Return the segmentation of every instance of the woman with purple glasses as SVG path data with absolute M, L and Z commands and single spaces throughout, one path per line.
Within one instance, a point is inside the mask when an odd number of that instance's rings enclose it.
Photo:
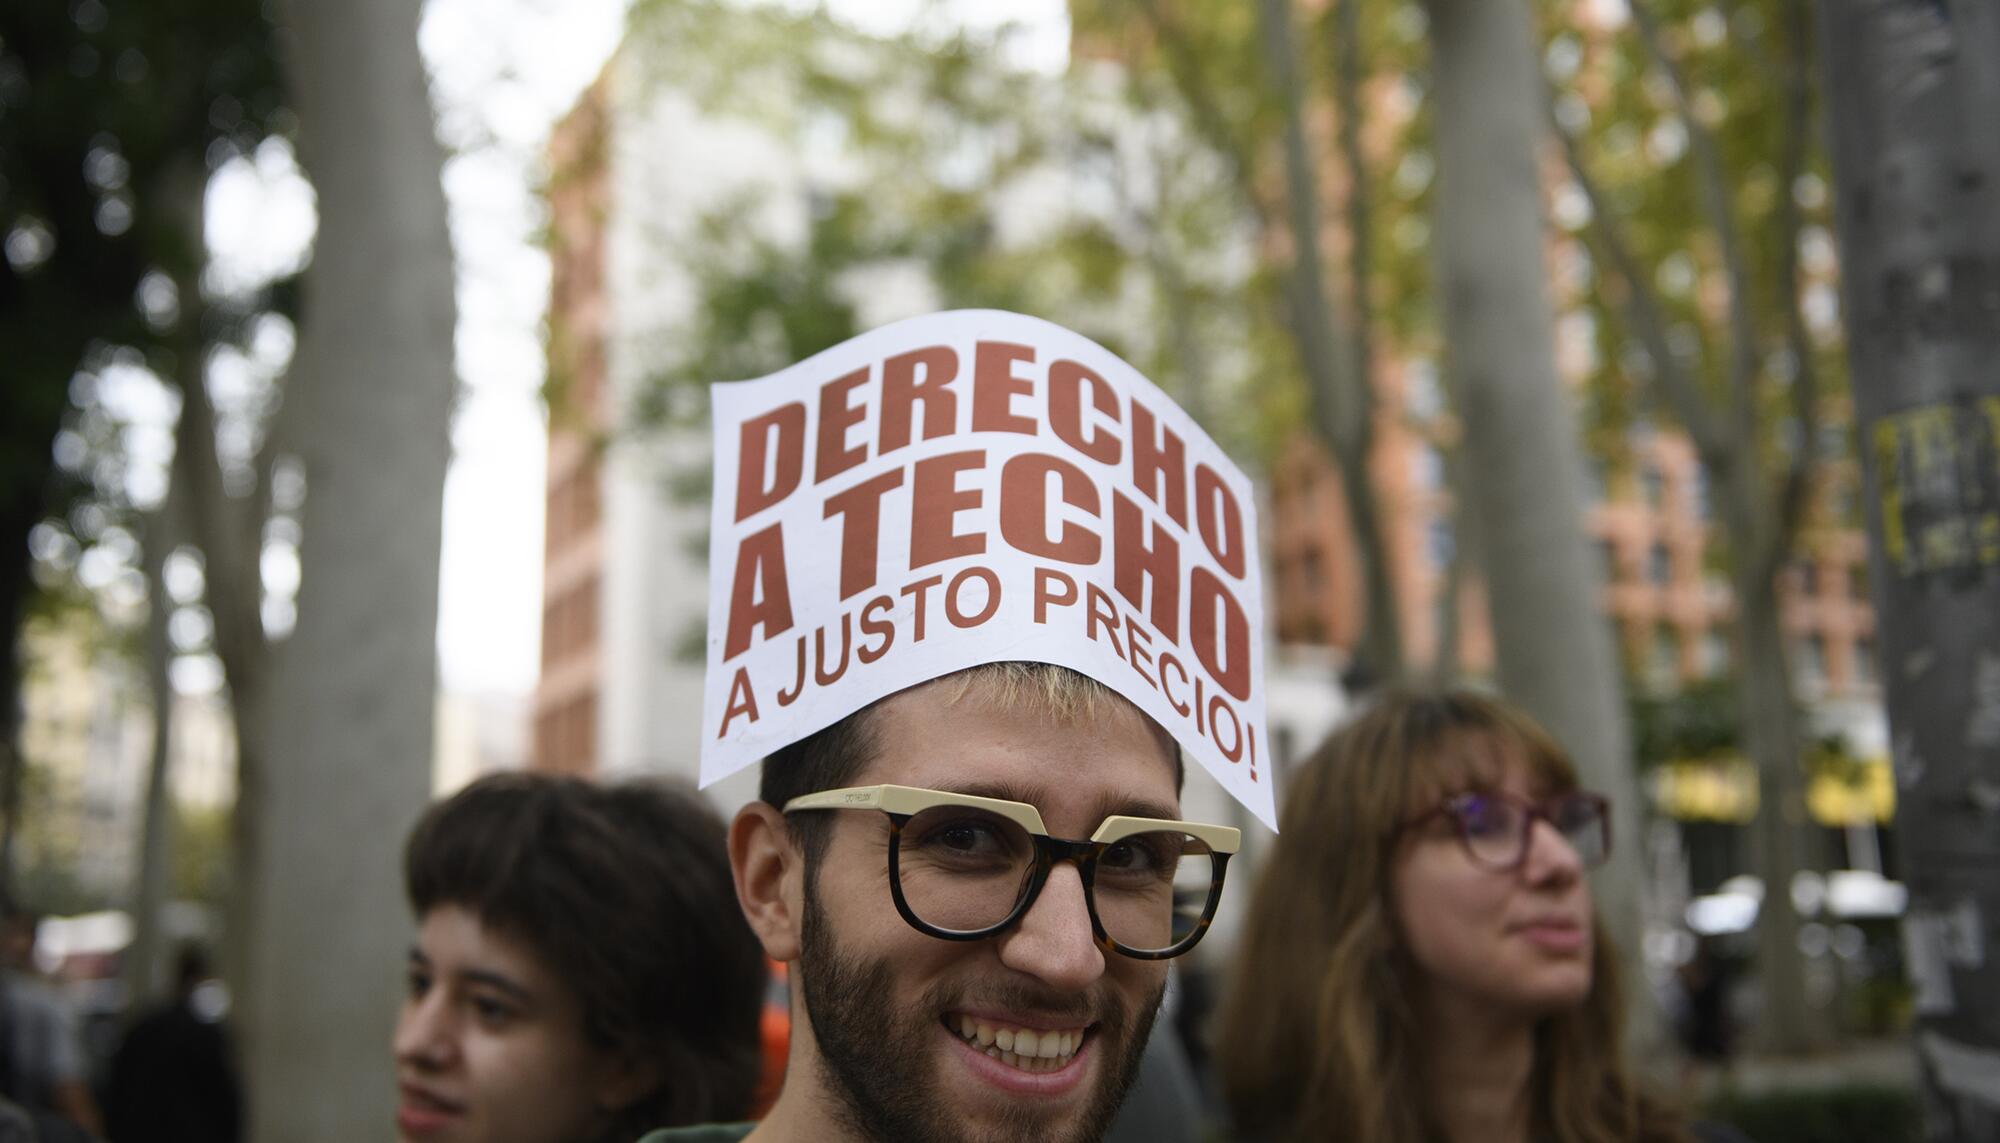
M 1570 759 L 1543 729 L 1516 708 L 1470 691 L 1382 695 L 1296 770 L 1284 795 L 1279 839 L 1264 863 L 1222 1011 L 1218 1052 L 1222 1084 L 1239 1131 L 1251 1139 L 1344 1139 L 1362 1143 L 1656 1141 L 1736 1138 L 1690 1125 L 1637 1085 L 1620 1051 L 1621 990 L 1607 933 L 1595 914 L 1586 872 L 1607 858 L 1611 842 L 1607 799 L 1580 788 Z

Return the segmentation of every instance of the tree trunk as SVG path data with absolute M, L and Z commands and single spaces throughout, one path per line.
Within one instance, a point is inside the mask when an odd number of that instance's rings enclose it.
M 304 286 L 300 339 L 289 384 L 305 474 L 298 623 L 289 639 L 275 647 L 265 787 L 255 811 L 262 853 L 251 952 L 253 1085 L 249 1137 L 274 1143 L 381 1137 L 392 1119 L 395 1071 L 389 1045 L 410 928 L 399 875 L 400 844 L 429 797 L 436 679 L 436 622 L 442 503 L 453 379 L 453 279 L 438 147 L 417 40 L 419 6 L 399 0 L 288 4 L 302 159 L 317 193 L 319 232 Z
M 21 750 L 22 703 L 21 692 L 22 667 L 19 643 L 22 615 L 30 581 L 30 559 L 24 543 L 22 549 L 0 563 L 0 657 L 0 893 L 12 897 L 15 891 L 15 855 L 25 763 Z M 29 514 L 38 504 L 39 498 L 10 497 L 0 508 L 8 514 L 20 513 L 21 521 L 10 519 L 0 522 L 0 535 L 24 535 L 33 524 Z
M 1639 805 L 1610 628 L 1601 611 L 1602 586 L 1583 531 L 1582 461 L 1573 409 L 1555 371 L 1553 314 L 1545 280 L 1545 238 L 1538 162 L 1543 96 L 1526 0 L 1426 0 L 1434 60 L 1439 178 L 1435 237 L 1449 375 L 1464 424 L 1465 493 L 1459 516 L 1484 564 L 1502 690 L 1550 728 L 1574 756 L 1582 781 L 1613 799 L 1615 847 L 1609 863 L 1592 878 L 1597 905 L 1621 947 L 1636 1039 L 1650 1038 L 1654 1018 L 1643 985 Z
M 1818 1047 L 1825 1037 L 1805 993 L 1805 961 L 1798 944 L 1800 918 L 1789 891 L 1795 875 L 1807 866 L 1805 847 L 1805 777 L 1798 709 L 1785 651 L 1779 602 L 1768 563 L 1751 555 L 1738 554 L 1734 579 L 1741 649 L 1738 689 L 1745 752 L 1755 761 L 1759 779 L 1759 809 L 1753 825 L 1752 861 L 1765 890 L 1757 921 L 1756 973 L 1764 1003 L 1752 1037 L 1756 1047 L 1768 1053 L 1800 1054 Z M 1743 540 L 1755 530 L 1738 519 L 1729 528 L 1735 551 L 1744 554 Z M 1725 511 L 1738 518 L 1750 510 L 1734 492 Z
M 164 563 L 178 540 L 177 498 L 181 492 L 177 481 L 148 524 L 141 549 L 149 598 L 144 650 L 145 671 L 152 702 L 152 741 L 144 795 L 140 843 L 127 907 L 133 924 L 132 937 L 121 966 L 126 991 L 128 1020 L 142 1014 L 167 997 L 169 960 L 160 922 L 169 891 L 174 827 L 171 774 L 174 695 L 170 672 L 174 652 L 168 628 L 174 605 L 165 584 Z
M 1304 123 L 1304 92 L 1298 77 L 1292 44 L 1291 0 L 1260 0 L 1260 26 L 1264 52 L 1283 111 L 1283 146 L 1292 264 L 1285 280 L 1289 322 L 1307 378 L 1314 422 L 1340 474 L 1364 577 L 1365 622 L 1358 656 L 1374 679 L 1394 680 L 1404 673 L 1400 620 L 1373 482 L 1369 472 L 1373 408 L 1371 377 L 1354 373 L 1354 358 L 1344 350 L 1327 284 L 1320 238 L 1320 197 Z
M 211 310 L 201 285 L 207 264 L 204 206 L 207 171 L 198 164 L 187 164 L 165 170 L 146 200 L 183 219 L 191 245 L 176 265 L 175 284 L 182 311 L 175 346 L 175 384 L 182 396 L 169 494 L 179 513 L 174 528 L 184 528 L 204 558 L 204 601 L 213 620 L 213 647 L 224 670 L 235 742 L 235 806 L 231 820 L 231 871 L 219 959 L 234 1000 L 232 1020 L 240 1028 L 249 1026 L 258 994 L 249 984 L 249 940 L 256 927 L 250 909 L 262 863 L 256 830 L 268 716 L 264 704 L 269 657 L 262 627 L 260 565 L 263 514 L 228 495 L 217 448 L 216 416 L 206 385 Z
M 1899 797 L 1897 832 L 1910 901 L 1904 921 L 1905 960 L 1914 991 L 1928 1130 L 1933 1139 L 2000 1139 L 2000 951 L 1993 948 L 2000 903 L 2000 510 L 2000 376 L 1993 365 L 2000 334 L 2000 134 L 2000 13 L 1992 4 L 1829 0 L 1821 9 L 1853 391 L 1864 466 L 1873 587 Z

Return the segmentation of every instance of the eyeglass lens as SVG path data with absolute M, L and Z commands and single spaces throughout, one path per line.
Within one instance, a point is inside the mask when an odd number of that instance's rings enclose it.
M 1037 856 L 1033 835 L 1008 818 L 970 807 L 942 806 L 921 811 L 903 824 L 895 870 L 905 903 L 921 922 L 944 931 L 976 932 L 1004 923 L 1029 890 Z M 1107 846 L 1098 858 L 1089 891 L 1100 924 L 1111 939 L 1128 948 L 1146 953 L 1170 949 L 1195 932 L 1215 878 L 1213 853 L 1203 841 L 1177 831 L 1153 831 L 1127 837 Z
M 1531 807 L 1507 797 L 1473 796 L 1461 804 L 1458 814 L 1466 844 L 1475 858 L 1492 866 L 1510 867 L 1525 858 L 1533 817 Z M 1601 801 L 1581 793 L 1562 796 L 1544 806 L 1547 817 L 1587 867 L 1602 863 L 1608 852 L 1605 818 Z

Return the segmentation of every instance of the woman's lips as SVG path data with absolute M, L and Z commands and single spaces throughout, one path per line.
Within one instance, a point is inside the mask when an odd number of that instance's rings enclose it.
M 398 1129 L 404 1136 L 422 1136 L 436 1133 L 450 1126 L 464 1114 L 463 1105 L 422 1088 L 404 1084 L 400 1089 L 401 1099 L 396 1116 Z
M 1514 931 L 1536 946 L 1552 952 L 1569 952 L 1580 951 L 1588 941 L 1588 933 L 1581 925 L 1573 921 L 1561 920 L 1545 920 L 1525 923 L 1516 927 Z

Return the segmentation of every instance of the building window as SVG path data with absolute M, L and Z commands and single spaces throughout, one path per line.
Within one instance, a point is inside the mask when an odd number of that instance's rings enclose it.
M 1818 565 L 1808 559 L 1800 564 L 1798 570 L 1798 580 L 1800 593 L 1808 597 L 1817 597 L 1820 593 L 1821 586 Z
M 1822 633 L 1814 632 L 1801 642 L 1799 649 L 1799 680 L 1813 686 L 1823 685 L 1826 679 L 1826 639 Z
M 1440 569 L 1449 568 L 1455 556 L 1455 536 L 1451 522 L 1443 518 L 1435 518 L 1430 521 L 1427 531 L 1427 548 L 1433 567 Z
M 1435 491 L 1445 486 L 1445 464 L 1441 454 L 1436 448 L 1426 444 L 1418 446 L 1412 457 L 1412 475 L 1418 487 L 1426 491 Z
M 1664 476 L 1654 464 L 1643 464 L 1640 469 L 1639 475 L 1644 503 L 1650 508 L 1657 510 L 1662 507 L 1665 497 L 1666 481 Z
M 1672 580 L 1672 554 L 1664 542 L 1655 542 L 1649 550 L 1648 561 L 1648 578 L 1651 583 L 1664 587 Z
M 1660 685 L 1669 685 L 1679 677 L 1679 647 L 1675 633 L 1671 627 L 1663 625 L 1655 629 L 1649 650 L 1646 672 L 1650 681 Z
M 1877 648 L 1872 638 L 1862 637 L 1855 641 L 1852 657 L 1854 683 L 1859 687 L 1872 687 L 1877 685 L 1879 681 L 1877 657 Z
M 1715 678 L 1728 673 L 1731 657 L 1731 651 L 1727 637 L 1721 630 L 1709 629 L 1703 633 L 1700 639 L 1698 668 L 1702 677 Z
M 1444 398 L 1436 364 L 1426 359 L 1418 358 L 1410 361 L 1406 367 L 1404 400 L 1406 411 L 1417 421 L 1427 421 L 1436 417 L 1444 409 Z

